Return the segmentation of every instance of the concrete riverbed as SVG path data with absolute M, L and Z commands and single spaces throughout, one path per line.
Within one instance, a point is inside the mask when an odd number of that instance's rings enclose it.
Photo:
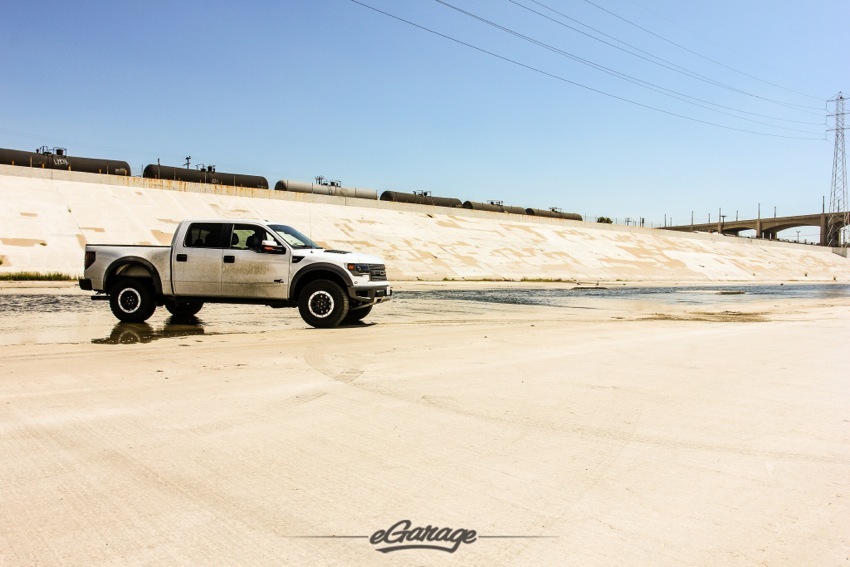
M 175 321 L 162 309 L 145 325 L 117 325 L 107 306 L 68 286 L 0 285 L 0 447 L 3 455 L 0 482 L 4 527 L 0 532 L 0 563 L 11 565 L 217 564 L 288 565 L 557 565 L 835 565 L 847 562 L 850 513 L 850 394 L 846 355 L 850 300 L 845 286 L 823 286 L 809 293 L 756 293 L 753 288 L 688 288 L 693 299 L 672 293 L 569 292 L 563 285 L 402 284 L 394 301 L 376 308 L 363 325 L 327 330 L 309 329 L 293 310 L 208 305 L 195 320 Z M 453 552 L 422 548 L 380 553 L 369 537 L 404 520 L 412 526 L 476 530 L 476 539 Z

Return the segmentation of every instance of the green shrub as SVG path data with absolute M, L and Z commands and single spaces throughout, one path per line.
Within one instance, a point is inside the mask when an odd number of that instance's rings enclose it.
M 74 281 L 78 277 L 58 272 L 10 272 L 8 273 L 0 273 L 0 281 Z

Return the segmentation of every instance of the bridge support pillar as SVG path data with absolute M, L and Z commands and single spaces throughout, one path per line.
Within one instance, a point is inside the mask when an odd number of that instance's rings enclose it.
M 823 212 L 820 216 L 820 246 L 827 246 L 828 230 L 828 216 Z

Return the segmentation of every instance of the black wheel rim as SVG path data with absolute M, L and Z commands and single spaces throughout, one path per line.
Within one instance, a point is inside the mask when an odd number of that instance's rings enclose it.
M 333 297 L 327 291 L 322 290 L 312 293 L 308 300 L 308 308 L 312 316 L 319 318 L 326 318 L 333 312 L 335 304 Z
M 125 289 L 120 292 L 118 299 L 118 307 L 124 312 L 130 314 L 138 310 L 141 304 L 141 296 L 137 290 L 131 288 L 129 289 Z

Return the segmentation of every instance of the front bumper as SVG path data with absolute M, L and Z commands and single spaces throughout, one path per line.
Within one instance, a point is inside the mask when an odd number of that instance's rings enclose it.
M 373 285 L 363 286 L 353 286 L 348 289 L 350 298 L 355 301 L 361 306 L 372 305 L 388 301 L 392 298 L 392 289 L 390 285 L 385 284 L 378 286 Z

